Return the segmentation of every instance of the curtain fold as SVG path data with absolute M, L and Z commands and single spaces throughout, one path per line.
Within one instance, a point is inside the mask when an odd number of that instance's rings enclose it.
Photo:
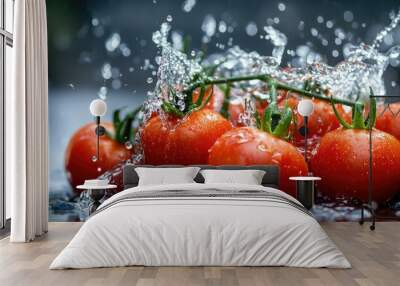
M 20 0 L 15 2 L 14 49 L 13 91 L 8 101 L 6 114 L 7 126 L 6 134 L 7 138 L 6 143 L 6 162 L 8 170 L 6 174 L 6 187 L 11 188 L 12 199 L 11 218 L 11 231 L 10 242 L 26 242 L 30 241 L 46 232 L 48 227 L 48 83 L 47 50 L 47 25 L 45 0 Z

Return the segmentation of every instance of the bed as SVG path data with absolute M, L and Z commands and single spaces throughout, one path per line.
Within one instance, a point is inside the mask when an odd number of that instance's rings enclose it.
M 73 239 L 50 265 L 50 269 L 112 267 L 136 265 L 153 266 L 273 266 L 351 268 L 350 264 L 343 254 L 331 240 L 311 214 L 295 199 L 279 190 L 279 169 L 275 166 L 252 166 L 248 167 L 230 166 L 213 167 L 209 166 L 198 166 L 202 169 L 257 169 L 266 171 L 260 185 L 205 183 L 200 173 L 195 178 L 196 183 L 144 186 L 138 186 L 139 179 L 135 169 L 139 166 L 127 165 L 124 169 L 124 190 L 103 202 L 96 212 L 87 220 Z

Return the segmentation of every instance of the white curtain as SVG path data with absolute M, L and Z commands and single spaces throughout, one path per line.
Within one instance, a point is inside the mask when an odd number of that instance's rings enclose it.
M 6 99 L 6 164 L 7 168 L 6 175 L 6 185 L 11 191 L 11 233 L 10 242 L 27 242 L 32 240 L 46 232 L 48 228 L 48 84 L 47 49 L 47 28 L 45 0 L 15 0 L 14 45 L 13 51 L 14 55 L 13 90 L 10 97 Z

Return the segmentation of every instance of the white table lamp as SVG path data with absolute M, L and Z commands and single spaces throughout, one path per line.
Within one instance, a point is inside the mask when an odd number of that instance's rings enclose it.
M 99 148 L 100 136 L 104 135 L 106 131 L 104 127 L 100 125 L 100 118 L 106 114 L 107 110 L 107 105 L 105 101 L 100 99 L 94 99 L 90 104 L 90 113 L 96 118 L 96 122 L 97 126 L 95 130 L 95 133 L 97 137 L 96 151 L 96 155 L 92 157 L 92 161 L 98 161 L 100 156 L 99 151 L 100 153 Z
M 308 132 L 308 117 L 312 114 L 314 110 L 314 106 L 312 100 L 308 99 L 303 99 L 298 103 L 297 110 L 300 115 L 304 117 L 304 128 L 300 132 L 305 138 L 305 143 L 304 154 L 306 162 L 308 162 L 307 150 Z M 304 131 L 304 134 L 301 132 L 302 131 Z

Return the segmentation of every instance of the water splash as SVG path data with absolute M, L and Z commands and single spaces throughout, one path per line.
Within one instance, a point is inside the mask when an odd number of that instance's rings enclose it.
M 386 36 L 395 29 L 398 25 L 400 21 L 400 9 L 399 9 L 398 13 L 391 16 L 391 20 L 392 20 L 390 24 L 377 34 L 377 35 L 370 48 L 375 50 L 378 49 L 380 45 Z
M 159 112 L 162 100 L 168 100 L 181 110 L 185 109 L 185 95 L 183 91 L 188 87 L 194 76 L 200 74 L 204 66 L 217 65 L 213 76 L 217 78 L 261 74 L 268 74 L 279 80 L 295 87 L 303 88 L 305 80 L 328 90 L 336 97 L 354 100 L 363 100 L 368 98 L 370 87 L 377 94 L 385 94 L 385 89 L 382 77 L 388 63 L 400 64 L 400 47 L 394 47 L 385 54 L 381 53 L 377 50 L 383 38 L 395 28 L 400 21 L 400 11 L 392 20 L 391 24 L 379 33 L 371 45 L 362 44 L 358 46 L 346 44 L 345 59 L 333 67 L 323 62 L 323 56 L 315 53 L 306 45 L 304 50 L 298 47 L 296 54 L 307 59 L 300 67 L 280 67 L 287 43 L 287 38 L 282 32 L 271 26 L 263 27 L 266 34 L 264 38 L 270 41 L 273 46 L 271 55 L 261 55 L 254 51 L 247 52 L 236 46 L 227 49 L 224 53 L 211 55 L 206 60 L 202 62 L 194 56 L 190 59 L 176 47 L 181 46 L 182 36 L 176 33 L 172 33 L 172 44 L 167 40 L 171 29 L 170 24 L 166 22 L 162 24 L 160 30 L 153 33 L 153 41 L 160 50 L 160 54 L 155 58 L 158 66 L 156 86 L 154 92 L 149 92 L 149 97 L 145 104 L 144 119 L 149 118 L 153 112 Z M 255 94 L 260 98 L 269 99 L 266 83 L 258 80 L 253 80 L 246 82 L 234 83 L 232 87 L 233 98 L 246 97 L 251 94 Z M 202 29 L 206 37 L 210 38 L 214 35 L 217 25 L 215 18 L 207 14 L 202 25 Z M 247 125 L 251 125 L 247 117 L 254 109 L 247 99 L 245 113 L 240 115 Z M 344 32 L 337 28 L 334 33 L 338 38 L 343 39 Z M 148 82 L 153 80 L 149 77 Z
M 277 66 L 281 64 L 283 53 L 284 55 L 285 48 L 287 44 L 287 37 L 282 33 L 276 29 L 271 26 L 265 26 L 264 29 L 267 34 L 266 39 L 270 40 L 274 47 L 272 53 L 272 57 L 276 59 L 277 63 Z
M 155 32 L 153 35 L 153 41 L 161 51 L 161 54 L 156 61 L 158 65 L 157 80 L 155 91 L 153 95 L 160 100 L 168 100 L 181 110 L 185 109 L 185 95 L 183 91 L 188 88 L 195 75 L 201 72 L 202 68 L 197 60 L 193 59 L 188 59 L 187 55 L 176 49 L 168 42 L 168 37 L 171 26 L 167 23 L 163 23 L 160 30 Z
M 385 90 L 383 78 L 383 74 L 390 62 L 394 66 L 400 65 L 400 46 L 395 46 L 386 53 L 380 53 L 377 49 L 370 45 L 362 44 L 358 46 L 350 45 L 346 45 L 346 58 L 335 66 L 331 66 L 322 61 L 322 57 L 314 53 L 308 46 L 298 47 L 297 52 L 301 57 L 307 58 L 307 62 L 299 67 L 280 67 L 281 60 L 283 55 L 286 43 L 286 37 L 278 31 L 267 26 L 265 29 L 268 33 L 268 37 L 274 46 L 271 56 L 263 56 L 255 52 L 245 52 L 237 46 L 227 50 L 226 53 L 213 58 L 212 63 L 224 62 L 216 69 L 215 77 L 224 77 L 239 76 L 265 73 L 270 75 L 281 81 L 298 88 L 302 88 L 306 80 L 325 89 L 329 89 L 335 97 L 353 100 L 366 100 L 369 95 L 369 88 L 371 87 L 375 94 L 385 95 Z M 245 89 L 246 93 L 251 89 L 259 91 L 265 89 L 265 84 L 258 81 L 236 84 L 235 87 Z M 387 32 L 393 29 L 394 23 L 398 24 L 397 16 L 390 26 L 383 31 Z M 379 33 L 377 38 L 382 37 L 382 33 Z M 380 41 L 373 41 L 377 43 Z

